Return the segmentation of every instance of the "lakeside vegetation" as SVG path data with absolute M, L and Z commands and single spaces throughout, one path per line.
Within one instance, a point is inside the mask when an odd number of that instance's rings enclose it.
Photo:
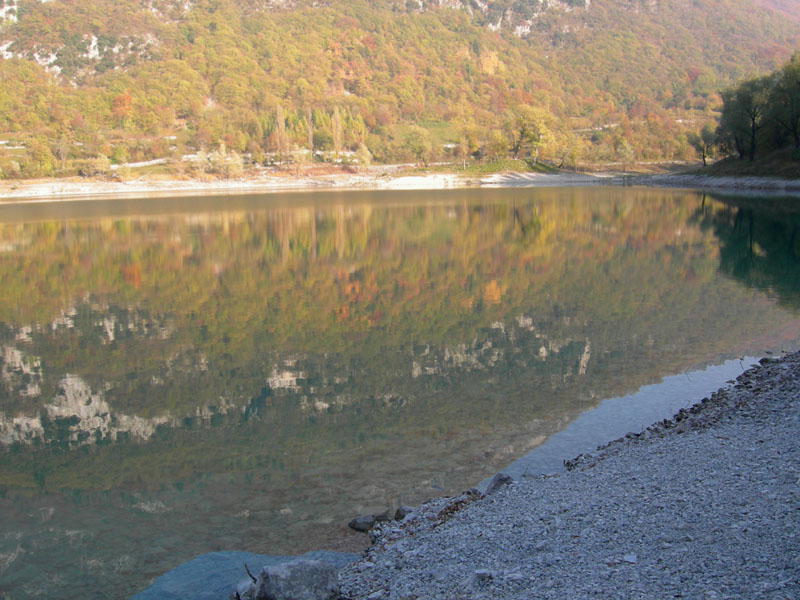
M 775 176 L 795 179 L 800 177 L 800 52 L 795 52 L 787 62 L 772 73 L 748 78 L 722 92 L 722 107 L 718 126 L 714 129 L 710 126 L 704 127 L 700 133 L 691 134 L 689 139 L 703 161 L 705 167 L 700 173 L 715 175 Z M 721 161 L 706 167 L 708 157 L 721 157 Z
M 138 1 L 18 1 L 14 19 L 0 25 L 5 56 L 0 68 L 0 166 L 3 178 L 111 174 L 111 165 L 167 158 L 173 176 L 237 176 L 243 166 L 317 161 L 346 162 L 490 163 L 523 157 L 564 168 L 586 163 L 684 160 L 694 157 L 689 135 L 714 121 L 723 100 L 718 91 L 749 73 L 774 68 L 800 44 L 797 22 L 765 7 L 754 13 L 748 0 L 720 0 L 688 6 L 675 2 L 569 2 L 569 9 L 526 3 L 487 2 L 485 11 L 438 7 L 429 1 L 413 6 L 391 1 L 269 4 L 231 0 L 184 2 L 153 0 L 145 10 Z M 522 29 L 494 25 L 512 13 Z
M 753 161 L 743 160 L 737 157 L 728 157 L 696 170 L 695 174 L 720 177 L 761 177 L 785 179 L 800 179 L 800 159 L 796 159 L 796 154 L 792 147 L 765 153 L 756 157 Z

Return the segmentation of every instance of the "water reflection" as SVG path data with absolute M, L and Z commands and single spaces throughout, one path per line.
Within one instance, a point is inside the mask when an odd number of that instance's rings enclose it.
M 765 207 L 745 198 L 726 198 L 723 203 L 712 206 L 701 205 L 697 210 L 695 218 L 704 229 L 711 230 L 720 242 L 720 271 L 751 287 L 766 291 L 777 298 L 779 302 L 795 310 L 800 304 L 800 215 L 792 203 Z
M 175 213 L 30 221 L 16 213 L 0 226 L 0 417 L 0 508 L 7 517 L 0 528 L 0 588 L 14 597 L 50 593 L 93 596 L 109 585 L 130 594 L 168 568 L 201 552 L 234 548 L 277 554 L 363 543 L 342 526 L 352 514 L 468 487 L 538 444 L 603 398 L 625 394 L 662 376 L 737 355 L 778 349 L 800 337 L 800 322 L 770 299 L 725 276 L 728 250 L 740 242 L 725 238 L 728 206 L 695 195 L 659 191 L 560 189 L 556 190 L 452 192 L 432 200 L 429 194 L 359 194 L 345 202 L 305 202 L 302 197 L 232 200 L 225 212 L 193 212 L 183 199 L 165 207 Z M 761 245 L 749 277 L 775 270 L 771 245 Z

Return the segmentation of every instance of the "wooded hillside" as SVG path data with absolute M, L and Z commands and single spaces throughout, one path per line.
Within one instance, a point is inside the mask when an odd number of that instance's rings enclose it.
M 5 177 L 46 175 L 106 168 L 103 157 L 122 163 L 223 148 L 259 161 L 282 159 L 301 149 L 340 155 L 349 150 L 378 161 L 500 158 L 515 154 L 569 166 L 579 161 L 632 161 L 688 158 L 694 154 L 684 135 L 711 121 L 722 102 L 716 91 L 747 75 L 776 68 L 800 45 L 799 1 L 716 0 L 689 4 L 672 0 L 519 0 L 473 4 L 464 0 L 408 2 L 332 0 L 326 3 L 249 0 L 73 0 L 0 0 L 0 51 L 0 166 Z

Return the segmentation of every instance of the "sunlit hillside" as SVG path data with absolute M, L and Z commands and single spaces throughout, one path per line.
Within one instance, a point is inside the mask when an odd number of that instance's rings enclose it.
M 501 0 L 482 3 L 459 0 L 309 2 L 305 0 L 51 0 L 0 0 L 0 79 L 0 165 L 6 178 L 104 170 L 103 156 L 115 163 L 180 157 L 221 146 L 261 163 L 296 155 L 299 149 L 316 151 L 323 158 L 360 151 L 380 162 L 464 158 L 483 160 L 519 155 L 570 167 L 581 162 L 671 160 L 695 156 L 684 134 L 712 121 L 721 103 L 717 91 L 747 75 L 777 68 L 800 44 L 798 0 L 717 0 L 689 3 L 672 0 Z M 520 118 L 537 132 L 519 147 Z

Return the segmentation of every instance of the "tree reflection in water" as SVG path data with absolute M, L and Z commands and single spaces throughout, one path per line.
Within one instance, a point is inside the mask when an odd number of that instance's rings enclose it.
M 166 569 L 203 551 L 234 548 L 278 554 L 355 543 L 343 524 L 359 511 L 465 489 L 529 450 L 602 399 L 625 394 L 664 376 L 743 354 L 777 349 L 800 336 L 796 317 L 750 286 L 778 295 L 781 305 L 793 309 L 794 230 L 783 220 L 770 222 L 692 193 L 626 189 L 553 189 L 333 195 L 226 199 L 224 212 L 207 200 L 116 202 L 101 216 L 95 203 L 82 208 L 87 214 L 48 220 L 15 213 L 0 225 L 0 425 L 1 555 L 10 557 L 0 573 L 12 590 L 76 596 L 112 586 L 131 594 Z M 57 568 L 60 580 L 48 583 L 38 575 Z

